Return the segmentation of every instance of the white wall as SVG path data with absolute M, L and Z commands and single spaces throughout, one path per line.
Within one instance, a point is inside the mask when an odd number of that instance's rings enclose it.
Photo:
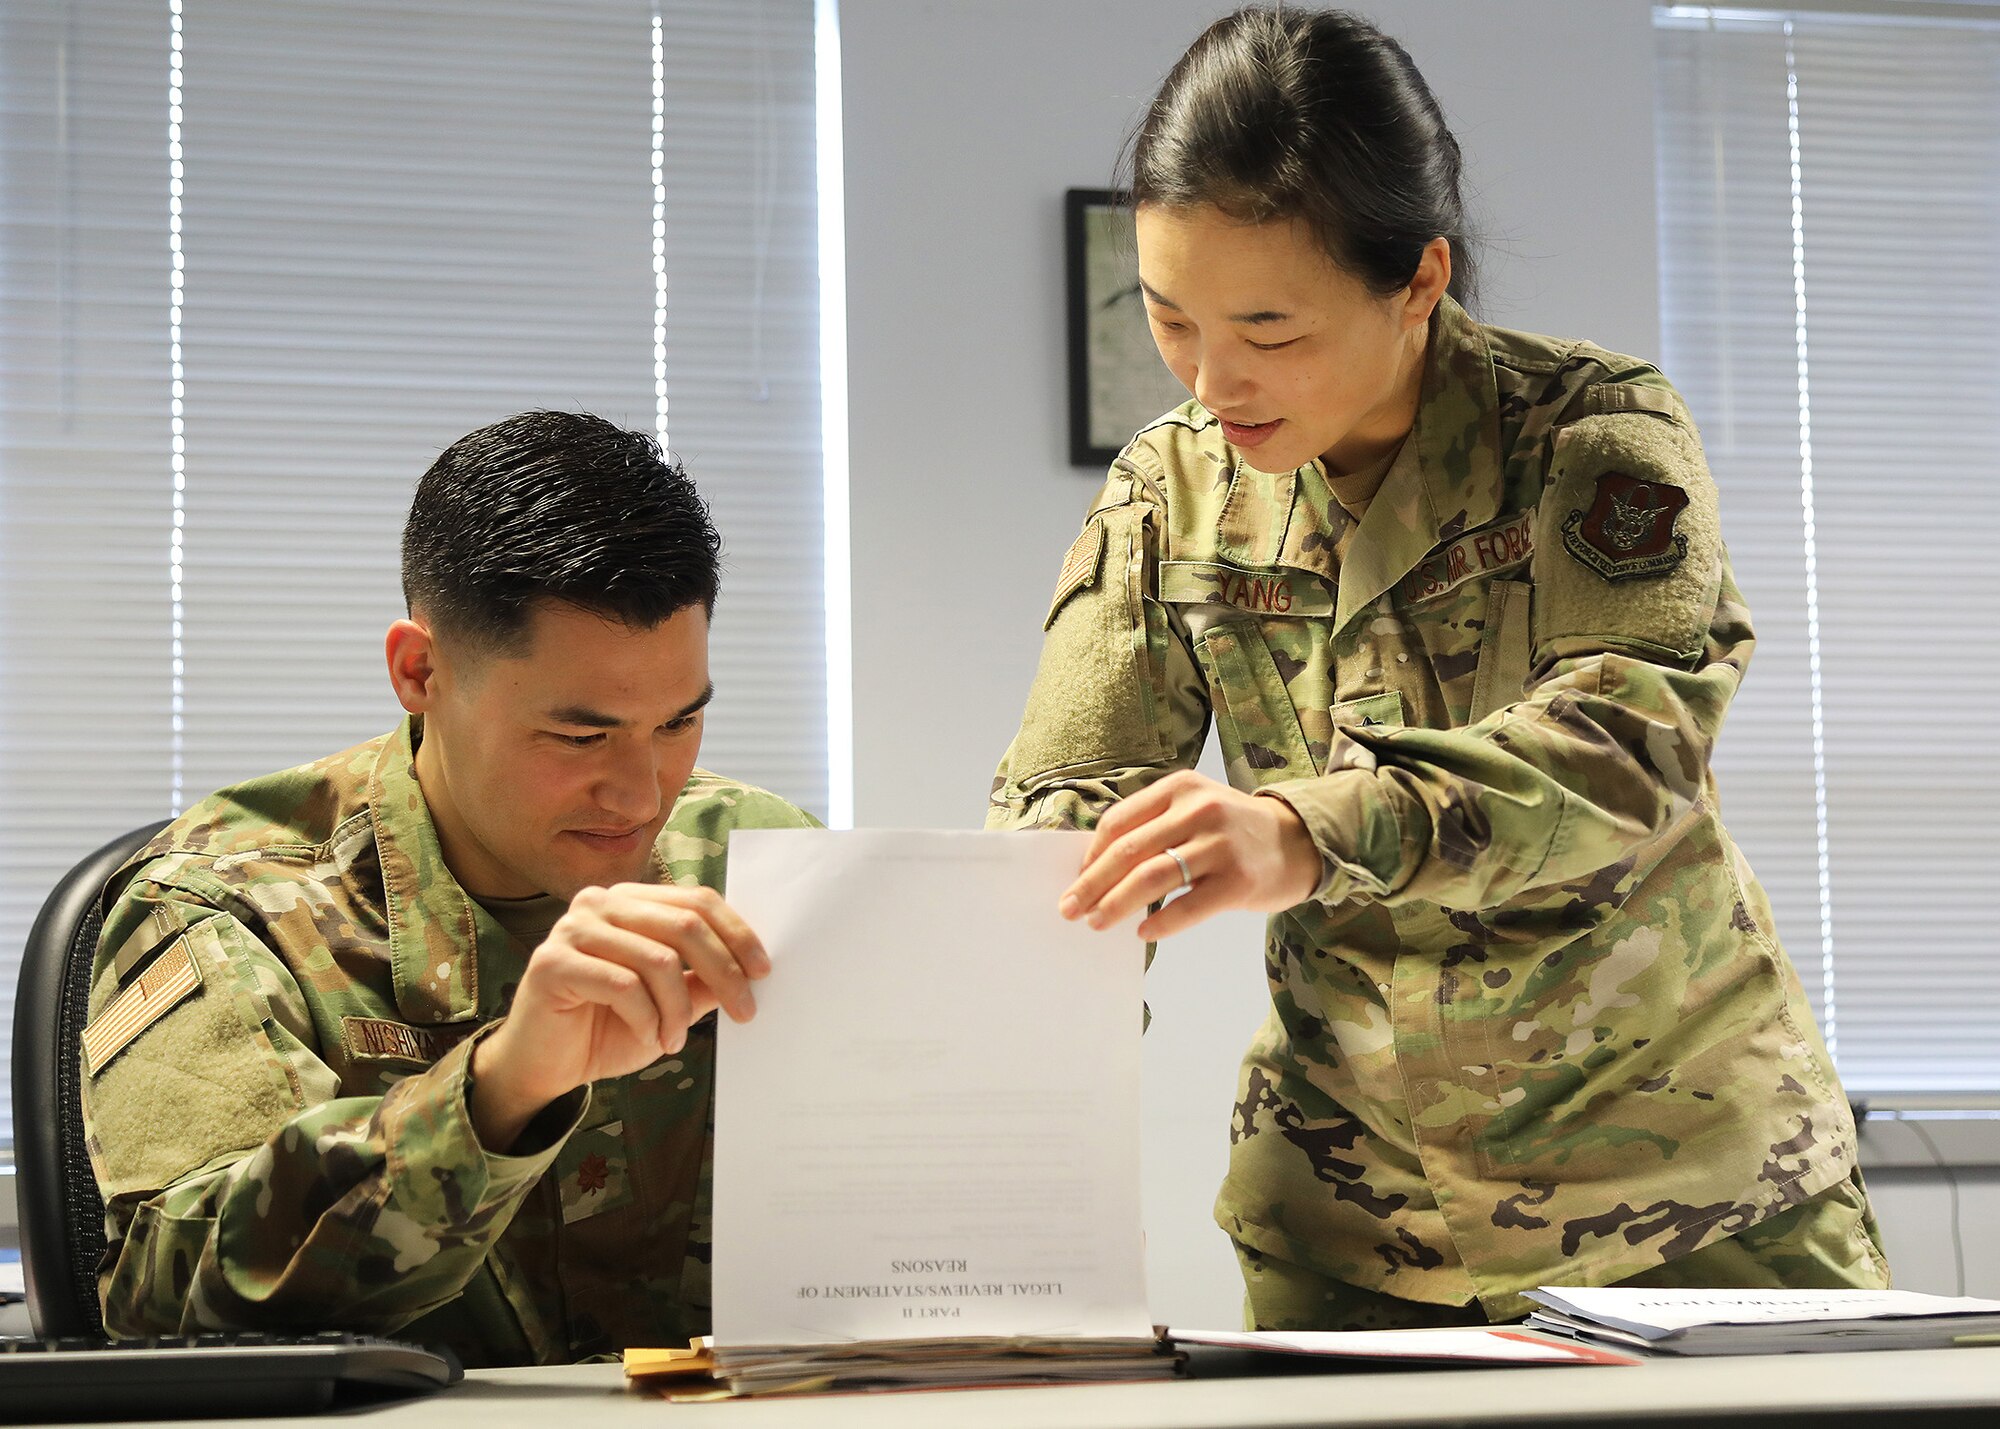
M 842 0 L 854 590 L 857 822 L 866 825 L 976 826 L 996 760 L 1013 732 L 1039 651 L 1040 621 L 1056 571 L 1100 476 L 1066 465 L 1061 203 L 1066 187 L 1107 187 L 1119 142 L 1173 59 L 1226 5 L 1195 0 Z M 1591 338 L 1617 350 L 1651 355 L 1658 345 L 1649 9 L 1644 0 L 1405 0 L 1362 7 L 1402 40 L 1434 86 L 1466 151 L 1476 224 L 1487 233 L 1483 317 L 1509 325 Z M 1228 918 L 1164 945 L 1148 984 L 1155 1020 L 1146 1048 L 1147 1223 L 1155 1318 L 1186 1324 L 1234 1324 L 1240 1288 L 1229 1245 L 1208 1214 L 1223 1168 L 1236 1062 L 1264 1007 L 1258 919 Z

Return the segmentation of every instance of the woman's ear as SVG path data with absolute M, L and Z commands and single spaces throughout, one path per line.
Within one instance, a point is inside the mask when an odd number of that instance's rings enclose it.
M 1425 246 L 1414 274 L 1405 292 L 1402 325 L 1407 330 L 1426 323 L 1449 287 L 1452 269 L 1450 241 L 1442 237 L 1434 237 Z

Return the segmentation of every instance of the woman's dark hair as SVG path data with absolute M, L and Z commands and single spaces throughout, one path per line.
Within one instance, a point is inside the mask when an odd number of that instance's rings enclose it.
M 1365 19 L 1347 12 L 1249 7 L 1219 20 L 1198 37 L 1170 72 L 1129 143 L 1131 201 L 1173 208 L 1209 205 L 1245 222 L 1299 219 L 1315 234 L 1330 257 L 1380 295 L 1408 285 L 1428 241 L 1441 235 L 1452 244 L 1452 295 L 1466 302 L 1474 289 L 1474 260 L 1467 244 L 1460 188 L 1461 152 L 1431 91 L 1404 48 Z
M 719 583 L 720 541 L 705 504 L 680 464 L 664 456 L 653 438 L 588 414 L 534 410 L 471 432 L 448 447 L 420 479 L 402 535 L 402 577 L 406 602 L 443 631 L 485 650 L 518 651 L 538 600 L 572 603 L 637 629 L 648 628 L 697 603 L 712 614 Z

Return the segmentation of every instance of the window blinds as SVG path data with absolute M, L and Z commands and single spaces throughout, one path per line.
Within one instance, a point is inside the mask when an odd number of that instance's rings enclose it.
M 0 9 L 0 328 L 7 364 L 0 400 L 0 1012 L 10 1018 L 15 958 L 34 910 L 59 872 L 90 846 L 235 780 L 319 756 L 387 729 L 399 715 L 382 668 L 381 633 L 401 608 L 396 545 L 412 485 L 440 449 L 469 429 L 531 406 L 583 409 L 666 435 L 713 506 L 727 561 L 711 659 L 718 692 L 702 762 L 825 812 L 826 771 L 811 0 L 183 0 L 22 0 Z M 172 303 L 171 199 L 179 197 L 185 278 Z M 186 478 L 175 492 L 172 401 L 179 395 Z M 170 343 L 179 336 L 184 388 L 174 392 Z
M 2000 971 L 1989 892 L 2000 875 L 2000 755 L 1989 735 L 2000 692 L 1995 626 L 2000 607 L 2000 411 L 1986 380 L 2000 354 L 2000 27 L 1980 20 L 1676 9 L 1656 11 L 1664 363 L 1697 416 L 1722 495 L 1723 529 L 1757 624 L 1760 645 L 1716 756 L 1728 823 L 1773 897 L 1781 934 L 1812 993 L 1849 1090 L 1873 1095 L 2000 1092 Z
M 115 835 L 170 811 L 172 743 L 168 556 L 172 517 L 166 333 L 169 285 L 166 89 L 169 32 L 161 5 L 32 2 L 0 6 L 0 367 L 0 1043 L 10 1043 L 18 953 L 40 902 L 66 866 Z M 0 1142 L 12 1140 L 11 1104 L 0 1095 Z M 9 1079 L 10 1060 L 0 1057 L 0 1086 Z

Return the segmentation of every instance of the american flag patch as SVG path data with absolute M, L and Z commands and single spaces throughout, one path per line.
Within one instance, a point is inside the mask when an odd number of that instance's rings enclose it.
M 1091 584 L 1097 576 L 1106 538 L 1103 522 L 1092 521 L 1079 536 L 1067 553 L 1044 626 L 1049 627 L 1065 602 L 1075 593 Z
M 86 1073 L 93 1077 L 146 1028 L 202 985 L 200 973 L 194 962 L 185 935 L 164 952 L 85 1029 L 81 1038 Z

